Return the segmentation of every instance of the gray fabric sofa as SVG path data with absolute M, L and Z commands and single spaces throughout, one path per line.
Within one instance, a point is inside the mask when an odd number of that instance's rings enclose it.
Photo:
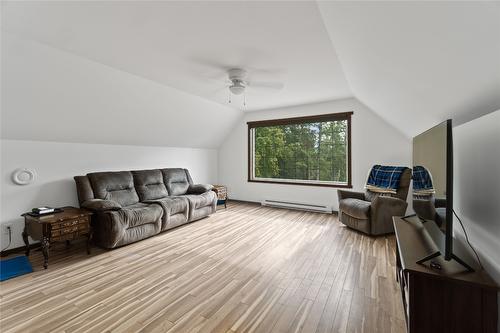
M 88 209 L 94 212 L 92 217 L 93 239 L 100 246 L 107 248 L 113 248 L 135 242 L 157 234 L 161 232 L 208 216 L 216 211 L 217 197 L 211 185 L 199 184 L 194 184 L 188 170 L 179 168 L 91 173 L 84 176 L 78 176 L 74 177 L 76 184 L 80 207 Z
M 339 221 L 349 227 L 370 235 L 379 235 L 393 233 L 394 229 L 392 219 L 393 216 L 404 216 L 408 204 L 406 201 L 411 180 L 411 169 L 406 169 L 401 176 L 399 188 L 394 195 L 382 194 L 366 190 L 366 192 L 356 192 L 352 191 L 338 190 L 339 208 Z

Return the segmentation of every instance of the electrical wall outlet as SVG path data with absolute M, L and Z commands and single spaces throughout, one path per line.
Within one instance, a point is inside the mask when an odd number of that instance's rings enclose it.
M 12 223 L 5 223 L 1 225 L 1 229 L 3 234 L 8 235 L 9 233 L 9 227 L 10 229 L 11 234 L 12 232 Z

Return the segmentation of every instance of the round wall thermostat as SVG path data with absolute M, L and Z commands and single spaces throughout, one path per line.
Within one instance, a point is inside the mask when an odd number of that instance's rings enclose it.
M 15 184 L 22 185 L 27 185 L 32 183 L 35 179 L 35 174 L 34 170 L 32 170 L 25 168 L 19 168 L 14 171 L 12 175 L 12 179 Z

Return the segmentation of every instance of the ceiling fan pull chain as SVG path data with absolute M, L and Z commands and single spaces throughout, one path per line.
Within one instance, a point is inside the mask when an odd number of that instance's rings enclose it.
M 246 107 L 246 90 L 243 95 L 243 106 Z
M 228 103 L 231 104 L 231 93 L 232 92 L 228 91 Z

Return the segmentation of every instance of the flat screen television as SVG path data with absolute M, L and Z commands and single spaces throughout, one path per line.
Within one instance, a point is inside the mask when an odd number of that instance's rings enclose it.
M 438 250 L 418 261 L 423 263 L 441 255 L 448 261 L 453 259 L 457 261 L 469 270 L 473 269 L 454 254 L 453 243 L 453 146 L 452 121 L 449 119 L 414 137 L 413 142 L 413 208 L 416 214 L 424 224 L 425 228 Z

